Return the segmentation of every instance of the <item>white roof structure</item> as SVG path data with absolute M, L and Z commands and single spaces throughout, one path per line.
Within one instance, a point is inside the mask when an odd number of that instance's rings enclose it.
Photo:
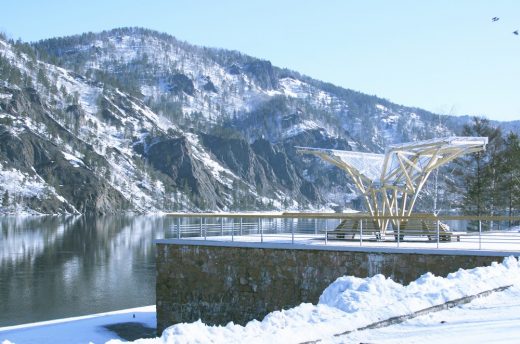
M 432 171 L 440 166 L 449 162 L 462 155 L 484 150 L 488 142 L 488 137 L 448 137 L 414 142 L 391 145 L 386 148 L 385 154 L 381 154 L 303 147 L 296 147 L 298 152 L 315 155 L 345 170 L 353 179 L 356 186 L 364 196 L 369 210 L 372 215 L 387 215 L 410 216 L 418 195 Z M 386 229 L 387 223 L 382 222 L 382 232 Z M 410 195 L 411 201 L 407 202 Z
M 382 185 L 406 185 L 409 177 L 410 181 L 416 180 L 418 176 L 434 169 L 462 155 L 483 150 L 487 144 L 489 138 L 483 137 L 451 137 L 392 145 L 386 149 L 385 154 L 380 154 L 326 149 L 303 147 L 297 147 L 299 152 L 313 154 L 322 157 L 327 156 L 327 160 L 350 172 L 351 171 L 365 180 Z

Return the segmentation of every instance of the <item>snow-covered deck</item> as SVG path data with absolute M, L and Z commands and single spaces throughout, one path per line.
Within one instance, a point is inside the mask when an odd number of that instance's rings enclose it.
M 333 239 L 327 238 L 323 233 L 315 234 L 293 234 L 289 233 L 267 234 L 230 235 L 157 240 L 159 243 L 220 246 L 295 249 L 309 249 L 326 250 L 403 253 L 449 254 L 466 255 L 520 256 L 520 232 L 500 232 L 486 233 L 479 237 L 478 232 L 474 234 L 462 234 L 459 241 L 431 241 L 424 237 L 414 237 L 398 242 L 391 236 L 387 235 L 386 240 L 376 240 L 373 235 L 364 235 L 362 239 Z
M 520 217 L 488 216 L 445 216 L 437 218 L 427 214 L 416 214 L 409 217 L 409 227 L 393 231 L 392 226 L 385 232 L 366 226 L 372 218 L 366 214 L 344 213 L 193 213 L 187 214 L 171 213 L 176 218 L 170 232 L 159 242 L 176 244 L 256 247 L 356 251 L 372 252 L 452 254 L 513 256 L 520 256 L 520 226 L 510 225 L 518 222 Z M 360 221 L 359 229 L 346 221 Z M 402 218 L 389 216 L 377 218 L 393 220 Z M 429 223 L 426 229 L 424 225 L 427 221 L 437 223 L 437 227 Z M 439 223 L 447 224 L 442 230 Z M 421 222 L 426 219 L 422 228 Z

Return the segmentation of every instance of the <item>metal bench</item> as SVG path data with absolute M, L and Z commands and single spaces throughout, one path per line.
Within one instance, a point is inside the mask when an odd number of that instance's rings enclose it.
M 350 219 L 346 219 L 341 221 L 339 225 L 332 231 L 327 232 L 327 238 L 340 239 L 346 239 L 350 235 L 350 239 L 354 239 L 356 235 L 367 234 L 374 234 L 377 240 L 381 240 L 381 230 L 376 220 Z
M 399 230 L 396 225 L 392 224 L 395 238 L 396 240 L 403 240 L 405 236 L 427 236 L 429 241 L 436 240 L 437 234 L 437 223 L 439 226 L 439 241 L 451 241 L 453 236 L 455 236 L 459 242 L 461 233 L 455 233 L 450 230 L 448 225 L 439 221 L 434 217 L 430 218 L 413 218 L 401 220 L 399 221 Z

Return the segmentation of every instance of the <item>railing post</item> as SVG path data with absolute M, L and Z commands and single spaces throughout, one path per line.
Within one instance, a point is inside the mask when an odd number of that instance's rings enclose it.
M 240 232 L 240 236 L 244 235 L 243 234 L 243 220 L 244 219 L 240 218 L 240 226 L 239 228 Z
M 204 218 L 204 240 L 207 240 L 207 220 L 208 219 Z
M 479 218 L 479 249 L 480 251 L 482 247 L 481 246 L 481 240 L 482 230 L 481 221 Z
M 203 237 L 203 219 L 204 218 L 200 217 L 199 230 L 200 228 L 200 237 Z
M 437 244 L 436 242 L 437 248 L 437 249 L 439 248 L 440 234 L 440 221 L 438 218 L 437 222 L 437 226 L 436 230 L 437 234 L 436 233 L 437 239 Z
M 294 244 L 294 219 L 291 219 L 291 243 Z
M 360 219 L 360 246 L 362 246 L 363 240 L 363 219 Z
M 318 231 L 317 226 L 317 222 L 315 217 L 314 220 L 314 234 L 317 235 Z
M 400 221 L 398 218 L 397 223 L 397 246 L 399 249 L 400 243 Z
M 261 239 L 262 244 L 263 242 L 263 233 L 262 220 L 260 217 L 258 220 L 258 225 L 260 233 Z
M 224 228 L 224 224 L 223 222 L 224 218 L 221 218 L 221 227 L 220 225 L 221 229 L 221 237 L 225 236 L 224 235 L 224 230 L 223 226 Z
M 232 243 L 234 240 L 234 226 L 235 220 L 236 219 L 232 218 L 231 231 Z
M 181 219 L 179 218 L 181 217 L 177 218 L 177 238 L 180 239 L 181 237 L 181 226 L 180 228 L 181 224 L 180 226 Z
M 327 219 L 323 220 L 325 221 L 325 245 L 327 245 L 328 237 L 328 226 Z

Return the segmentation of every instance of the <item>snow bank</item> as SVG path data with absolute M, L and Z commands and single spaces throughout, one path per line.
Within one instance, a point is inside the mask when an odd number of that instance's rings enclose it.
M 112 325 L 136 322 L 145 327 L 151 328 L 155 327 L 156 321 L 156 306 L 146 306 L 122 310 L 54 320 L 40 322 L 6 327 L 0 327 L 0 344 L 25 344 L 29 343 L 42 344 L 59 344 L 88 343 L 97 344 L 104 343 L 113 338 L 119 338 L 118 335 L 105 327 Z
M 520 271 L 519 262 L 513 257 L 509 257 L 501 264 L 495 263 L 489 267 L 481 267 L 470 270 L 460 270 L 450 274 L 445 278 L 436 276 L 428 272 L 406 287 L 380 275 L 364 279 L 348 276 L 339 278 L 326 289 L 321 296 L 319 303 L 337 308 L 347 313 L 362 315 L 368 321 L 364 325 L 399 315 L 407 314 L 465 296 L 477 294 L 481 292 L 499 287 L 520 283 Z
M 516 284 L 520 286 L 520 262 L 512 256 L 500 263 L 494 263 L 489 267 L 480 267 L 469 270 L 460 270 L 450 274 L 445 278 L 427 273 L 408 285 L 404 286 L 380 275 L 368 278 L 360 278 L 349 276 L 339 278 L 326 289 L 321 296 L 318 305 L 302 304 L 294 308 L 270 313 L 261 321 L 254 320 L 243 326 L 230 323 L 225 326 L 209 326 L 199 322 L 177 324 L 166 329 L 160 338 L 138 340 L 134 343 L 146 344 L 157 343 L 265 343 L 274 342 L 295 343 L 319 339 L 327 339 L 336 334 L 355 329 L 388 318 L 405 314 L 465 296 L 475 294 L 501 286 Z M 111 340 L 110 344 L 123 343 L 118 340 Z

